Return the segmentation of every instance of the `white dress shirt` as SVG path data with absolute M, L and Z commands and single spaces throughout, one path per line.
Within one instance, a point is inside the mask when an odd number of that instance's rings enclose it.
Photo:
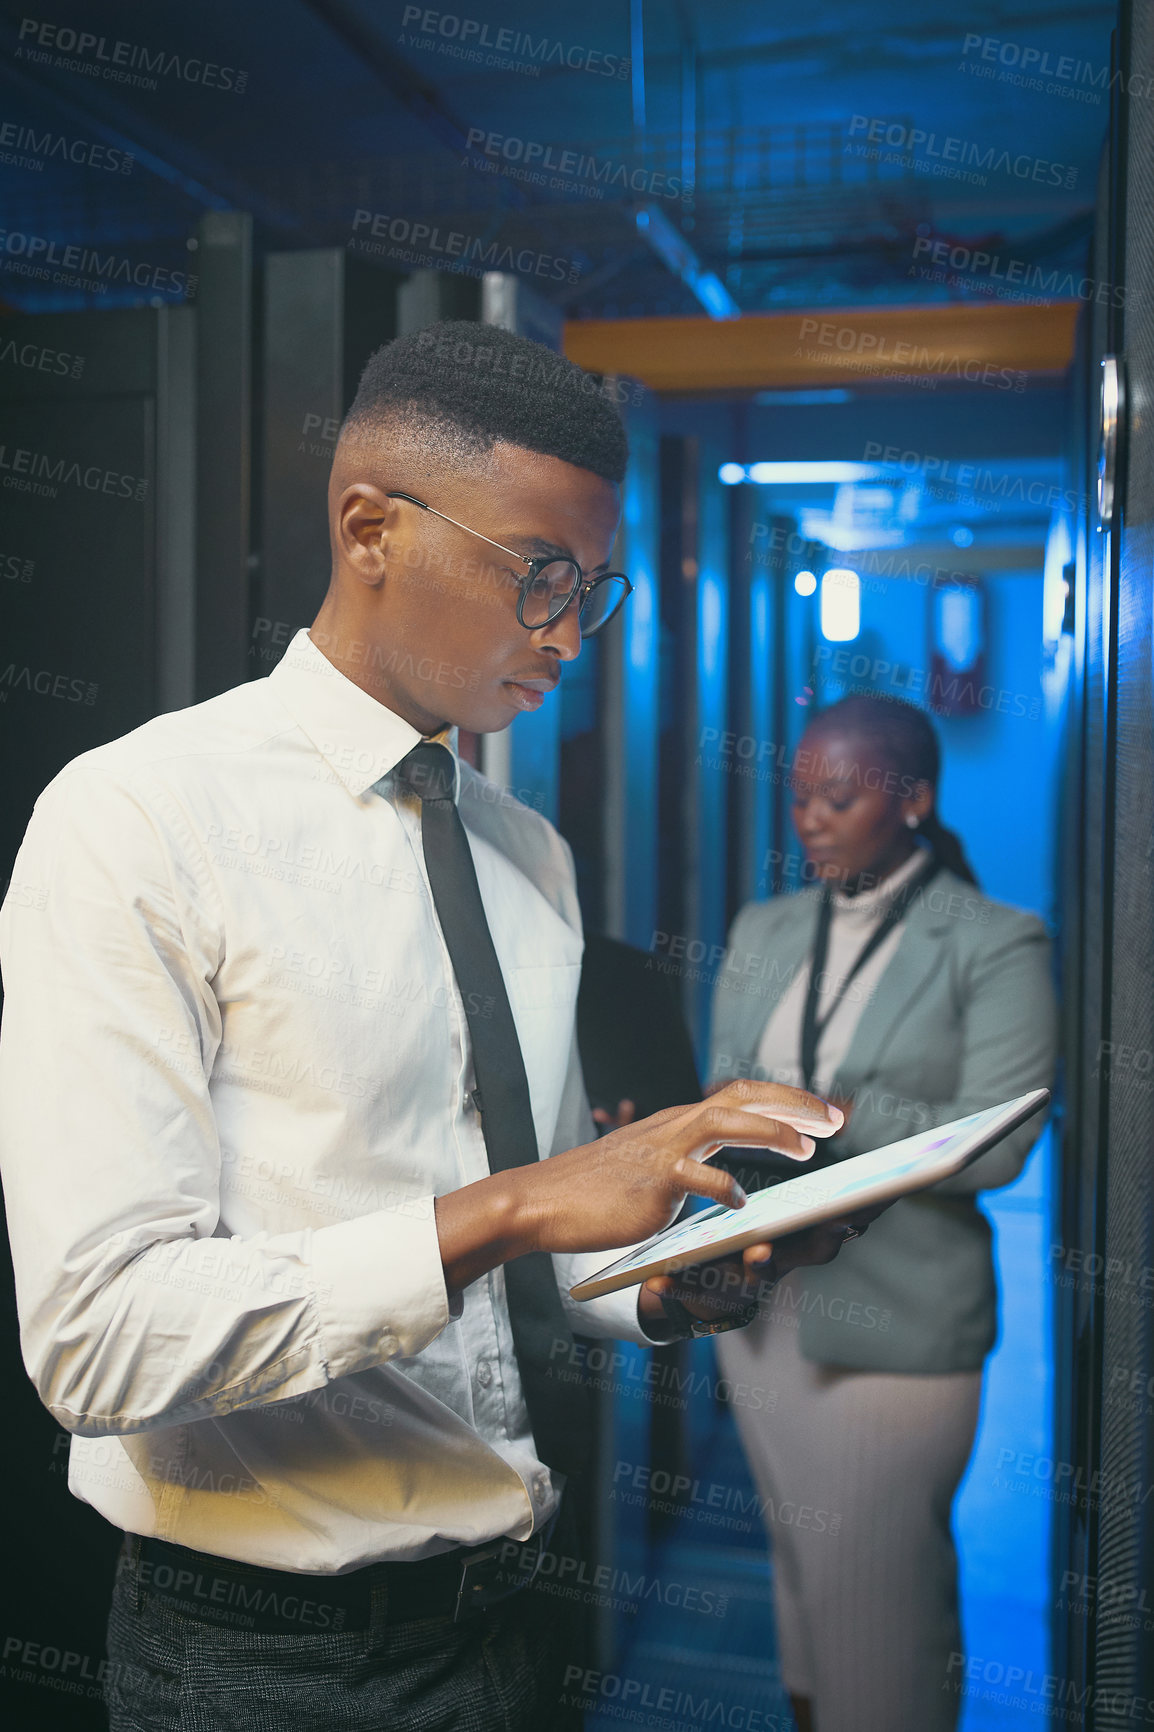
M 422 735 L 335 669 L 302 630 L 272 675 L 148 724 L 71 762 L 39 797 L 0 917 L 6 1007 L 0 1051 L 0 1138 L 26 1364 L 46 1406 L 72 1434 L 69 1487 L 120 1527 L 216 1554 L 292 1571 L 341 1572 L 382 1558 L 413 1559 L 506 1534 L 523 1539 L 555 1509 L 560 1483 L 538 1460 L 521 1390 L 500 1268 L 472 1284 L 451 1311 L 438 1250 L 433 1198 L 488 1175 L 463 1007 L 427 886 L 417 800 L 389 774 Z M 594 1139 L 575 1040 L 575 1005 L 583 944 L 570 850 L 549 823 L 458 760 L 458 801 L 522 1047 L 542 1157 Z M 637 1288 L 577 1306 L 567 1287 L 618 1253 L 554 1259 L 570 1322 L 584 1333 L 647 1340 L 636 1319 Z M 557 1376 L 575 1375 L 570 1350 L 558 1342 Z
M 818 987 L 818 1017 L 827 1017 L 816 1049 L 813 1088 L 819 1094 L 826 1095 L 847 1053 L 858 1025 L 899 946 L 905 931 L 902 921 L 890 931 L 851 982 L 845 982 L 857 958 L 888 911 L 894 898 L 925 864 L 927 856 L 922 847 L 915 847 L 912 856 L 881 882 L 852 896 L 838 890 L 833 893 L 826 965 Z M 804 1086 L 800 1060 L 803 1018 L 811 971 L 811 959 L 797 973 L 768 1018 L 759 1043 L 756 1063 L 765 1079 L 797 1088 Z M 828 999 L 840 991 L 841 995 L 831 1010 Z

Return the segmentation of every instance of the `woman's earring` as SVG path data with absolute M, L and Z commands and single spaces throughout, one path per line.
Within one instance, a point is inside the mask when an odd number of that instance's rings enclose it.
M 919 825 L 919 820 L 917 815 L 913 813 L 908 813 L 905 819 L 906 826 L 912 830 L 917 829 Z

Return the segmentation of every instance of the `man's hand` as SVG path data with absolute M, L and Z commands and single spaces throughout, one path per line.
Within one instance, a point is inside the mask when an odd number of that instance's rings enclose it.
M 853 1097 L 843 1097 L 831 1096 L 832 1103 L 836 1105 L 842 1113 L 843 1117 L 842 1129 L 847 1128 L 853 1114 L 855 1105 Z
M 775 1150 L 803 1162 L 814 1153 L 815 1139 L 832 1136 L 841 1126 L 841 1112 L 808 1092 L 740 1078 L 727 1084 L 707 1101 L 669 1109 L 614 1130 L 596 1140 L 533 1165 L 512 1168 L 436 1199 L 436 1219 L 447 1285 L 458 1290 L 498 1264 L 529 1251 L 574 1252 L 617 1249 L 651 1237 L 674 1221 L 688 1194 L 738 1208 L 746 1201 L 744 1191 L 729 1174 L 708 1164 L 709 1156 L 724 1146 Z

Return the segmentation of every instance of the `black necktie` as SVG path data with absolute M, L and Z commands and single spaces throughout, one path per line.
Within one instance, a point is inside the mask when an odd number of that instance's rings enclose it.
M 455 765 L 452 753 L 443 745 L 427 741 L 412 749 L 396 768 L 396 775 L 420 798 L 423 849 L 437 915 L 463 1000 L 471 1041 L 478 1109 L 491 1173 L 537 1162 L 539 1155 L 526 1073 L 512 1012 L 483 906 L 467 836 L 453 797 Z M 534 1251 L 504 1265 L 505 1286 L 518 1365 L 538 1455 L 547 1464 L 569 1474 L 578 1472 L 588 1458 L 592 1417 L 588 1391 L 576 1371 L 569 1325 L 562 1306 L 550 1255 Z

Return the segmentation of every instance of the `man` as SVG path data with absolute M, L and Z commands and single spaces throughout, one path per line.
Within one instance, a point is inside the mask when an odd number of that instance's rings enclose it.
M 317 618 L 270 676 L 149 724 L 70 763 L 40 796 L 0 928 L 8 999 L 0 1061 L 5 1172 L 27 1366 L 46 1405 L 73 1435 L 70 1486 L 128 1535 L 109 1626 L 113 1728 L 302 1727 L 538 1727 L 546 1723 L 546 1668 L 513 1589 L 528 1575 L 589 1436 L 570 1330 L 648 1341 L 745 1320 L 773 1247 L 751 1247 L 709 1291 L 667 1278 L 582 1306 L 567 1298 L 571 1284 L 670 1222 L 688 1194 L 740 1203 L 735 1181 L 702 1161 L 722 1144 L 754 1144 L 806 1158 L 841 1115 L 806 1093 L 748 1081 L 596 1139 L 573 1037 L 582 943 L 570 853 L 549 823 L 457 760 L 455 729 L 495 732 L 538 704 L 629 588 L 609 567 L 627 451 L 617 413 L 580 370 L 519 337 L 471 325 L 446 324 L 390 344 L 370 362 L 339 440 L 329 491 L 332 581 Z M 782 1243 L 773 1273 L 833 1254 L 836 1228 Z M 524 1568 L 492 1570 L 493 1540 L 524 1545 Z

